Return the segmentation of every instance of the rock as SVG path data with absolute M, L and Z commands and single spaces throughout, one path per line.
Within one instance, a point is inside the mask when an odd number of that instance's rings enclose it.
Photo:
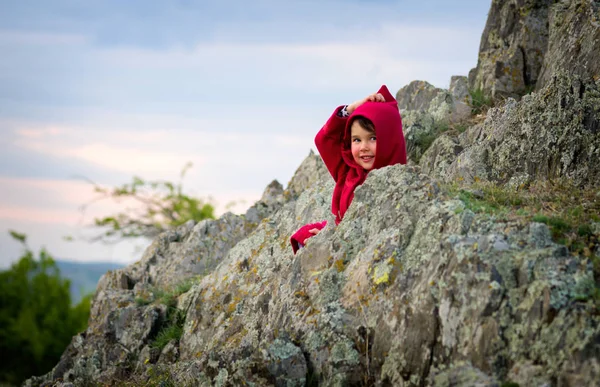
M 426 110 L 406 110 L 402 113 L 403 129 L 407 150 L 408 159 L 412 162 L 419 163 L 422 155 L 429 147 L 435 138 L 449 129 L 450 125 L 463 122 L 471 116 L 471 108 L 467 103 L 458 101 L 451 92 L 445 91 L 437 88 L 437 95 L 429 102 Z M 463 86 L 457 86 L 459 82 L 460 77 L 453 77 L 454 81 L 455 91 L 459 97 L 462 92 L 458 90 Z M 465 98 L 464 95 L 460 98 Z
M 316 185 L 331 179 L 329 172 L 319 155 L 317 155 L 311 150 L 309 154 L 295 172 L 284 193 L 284 196 L 288 199 L 295 200 L 306 190 Z
M 252 225 L 256 225 L 262 220 L 278 210 L 283 204 L 285 200 L 283 188 L 281 184 L 277 180 L 273 180 L 265 189 L 261 198 L 261 199 L 248 209 L 245 215 L 245 221 Z
M 540 74 L 548 42 L 548 19 L 549 7 L 558 0 L 509 0 L 507 1 L 493 1 L 481 40 L 477 67 L 469 72 L 469 87 L 473 90 L 482 89 L 486 95 L 496 98 L 503 97 L 512 97 L 516 98 L 535 86 Z
M 464 76 L 452 76 L 450 82 L 449 91 L 456 102 L 461 102 L 467 104 L 471 104 L 471 97 L 469 91 L 468 78 Z
M 400 89 L 396 94 L 396 99 L 398 102 L 398 106 L 401 111 L 410 110 L 425 111 L 429 109 L 432 100 L 443 90 L 435 87 L 427 82 L 423 81 L 413 81 L 408 85 Z
M 421 159 L 420 164 L 424 173 L 436 178 L 443 178 L 447 173 L 448 169 L 452 163 L 463 150 L 463 148 L 457 140 L 449 136 L 443 134 L 437 138 L 425 153 Z
M 503 107 L 490 110 L 486 119 L 482 126 L 471 127 L 461 138 L 466 149 L 455 158 L 451 153 L 445 152 L 448 158 L 443 163 L 445 171 L 435 174 L 446 181 L 453 181 L 457 179 L 471 183 L 475 178 L 516 186 L 536 180 L 544 180 L 558 178 L 568 178 L 575 184 L 581 186 L 598 184 L 600 178 L 600 82 L 586 83 L 578 77 L 559 73 L 553 78 L 551 83 L 538 93 L 526 96 L 519 102 L 509 99 Z
M 29 380 L 30 387 L 61 380 L 77 385 L 98 383 L 118 386 L 126 381 L 184 383 L 195 380 L 201 385 L 291 385 L 311 382 L 323 386 L 373 384 L 414 386 L 427 385 L 472 385 L 491 386 L 522 365 L 533 363 L 550 379 L 587 384 L 596 378 L 597 343 L 600 338 L 600 317 L 592 304 L 580 301 L 592 295 L 588 291 L 594 268 L 552 242 L 546 225 L 507 220 L 502 221 L 469 211 L 460 200 L 446 199 L 436 182 L 415 167 L 396 165 L 371 172 L 364 184 L 356 189 L 355 198 L 343 221 L 336 227 L 329 225 L 294 256 L 288 243 L 289 235 L 301 224 L 328 217 L 333 181 L 310 187 L 259 224 L 253 232 L 233 246 L 212 269 L 186 292 L 177 305 L 185 315 L 182 337 L 164 349 L 156 365 L 150 362 L 147 346 L 167 321 L 167 305 L 133 303 L 133 290 L 108 285 L 119 282 L 116 274 L 104 277 L 94 301 L 89 329 L 69 346 L 59 367 L 43 378 Z M 187 236 L 182 242 L 171 239 L 184 250 L 205 241 Z M 164 254 L 175 254 L 181 250 L 169 248 L 165 238 Z M 155 282 L 166 283 L 157 272 Z M 525 375 L 522 380 L 539 380 Z M 167 261 L 177 256 L 165 255 Z
M 578 76 L 584 79 L 591 79 L 596 80 L 600 79 L 600 2 L 587 0 L 575 0 L 571 1 L 560 1 L 551 8 L 549 16 L 549 37 L 548 46 L 536 89 L 540 90 L 552 82 L 553 75 L 558 71 L 563 71 L 574 76 Z
M 500 384 L 476 368 L 469 364 L 459 364 L 451 367 L 450 369 L 434 373 L 432 376 L 432 386 L 437 387 L 500 387 Z
M 292 386 L 304 387 L 306 383 L 307 373 L 307 367 L 304 355 L 300 349 L 288 340 L 276 339 L 268 348 L 267 368 L 276 381 L 276 386 Z

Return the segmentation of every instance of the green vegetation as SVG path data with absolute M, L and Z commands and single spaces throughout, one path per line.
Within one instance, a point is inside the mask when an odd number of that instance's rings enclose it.
M 410 148 L 408 154 L 415 163 L 419 163 L 421 157 L 439 136 L 445 133 L 451 136 L 457 136 L 468 128 L 468 123 L 466 122 L 450 123 L 446 121 L 436 121 L 431 132 L 417 138 L 415 143 L 412 147 L 419 150 L 416 152 Z
M 549 226 L 554 241 L 567 246 L 573 254 L 590 257 L 592 252 L 599 242 L 597 237 L 593 232 L 592 224 L 600 221 L 600 200 L 595 189 L 580 189 L 567 182 L 549 181 L 551 182 L 538 182 L 531 185 L 512 188 L 501 187 L 494 184 L 477 182 L 469 187 L 463 187 L 456 184 L 446 186 L 447 190 L 452 196 L 456 196 L 465 203 L 465 207 L 476 213 L 484 213 L 502 219 L 519 219 L 543 223 Z
M 485 113 L 489 108 L 493 107 L 493 101 L 491 97 L 487 97 L 483 89 L 479 88 L 480 89 L 470 90 L 469 92 L 472 100 L 471 104 L 472 114 L 478 114 Z
M 161 349 L 174 339 L 178 341 L 183 333 L 183 325 L 185 321 L 185 311 L 181 310 L 177 308 L 177 300 L 180 295 L 190 290 L 194 282 L 192 278 L 174 286 L 172 289 L 166 290 L 158 288 L 154 288 L 149 292 L 150 296 L 147 298 L 138 297 L 135 301 L 138 306 L 142 306 L 154 303 L 165 305 L 167 306 L 167 315 L 165 323 L 151 344 L 152 347 Z
M 466 208 L 476 213 L 484 213 L 502 220 L 520 220 L 524 222 L 539 222 L 548 225 L 554 242 L 565 245 L 571 254 L 589 260 L 593 268 L 593 278 L 588 281 L 589 289 L 582 293 L 586 293 L 585 299 L 592 298 L 600 310 L 600 258 L 593 254 L 600 244 L 600 236 L 594 232 L 594 225 L 600 222 L 600 198 L 595 189 L 584 189 L 576 187 L 568 182 L 548 181 L 550 182 L 539 182 L 526 186 L 522 186 L 516 189 L 497 186 L 491 183 L 482 183 L 478 182 L 470 186 L 466 187 L 455 184 L 445 186 L 446 191 L 453 197 L 457 197 L 464 203 Z
M 101 218 L 94 219 L 94 225 L 103 230 L 100 234 L 90 239 L 90 241 L 100 241 L 108 243 L 114 243 L 124 239 L 144 237 L 153 238 L 165 230 L 181 225 L 190 220 L 200 221 L 214 218 L 214 207 L 211 203 L 184 194 L 181 181 L 191 166 L 189 162 L 182 170 L 179 184 L 166 181 L 146 181 L 138 177 L 134 177 L 131 183 L 110 189 L 102 187 L 92 182 L 95 192 L 99 195 L 91 202 L 81 207 L 84 213 L 89 205 L 100 200 L 111 199 L 117 201 L 128 200 L 138 205 L 131 208 L 127 208 L 122 212 Z M 71 236 L 66 239 L 73 239 Z
M 181 337 L 183 333 L 183 327 L 185 320 L 185 312 L 174 307 L 168 307 L 166 322 L 154 340 L 151 344 L 152 347 L 160 349 L 164 348 L 170 341 L 174 339 L 178 341 Z
M 9 269 L 0 272 L 0 352 L 2 359 L 0 366 L 0 384 L 5 383 L 16 385 L 22 383 L 26 378 L 47 373 L 54 367 L 74 335 L 86 329 L 90 310 L 91 295 L 84 297 L 79 304 L 71 306 L 70 282 L 62 277 L 51 255 L 42 249 L 37 260 L 33 252 L 26 246 L 26 235 L 11 231 L 11 236 L 24 245 L 24 254 Z
M 191 289 L 196 279 L 192 278 L 183 281 L 177 284 L 173 287 L 165 290 L 154 286 L 149 292 L 149 297 L 139 297 L 135 300 L 137 305 L 147 305 L 153 303 L 161 304 L 169 306 L 175 306 L 177 302 L 177 298 Z
M 466 207 L 476 213 L 484 213 L 507 219 L 520 219 L 548 224 L 554 240 L 569 247 L 573 253 L 580 253 L 586 256 L 590 256 L 588 249 L 595 247 L 598 242 L 597 238 L 594 234 L 592 224 L 600 221 L 600 200 L 595 189 L 582 189 L 574 186 L 568 182 L 548 181 L 550 182 L 538 182 L 530 185 L 513 188 L 502 187 L 494 184 L 477 182 L 470 186 L 464 187 L 457 184 L 447 185 L 446 189 L 452 196 L 456 196 L 465 203 Z

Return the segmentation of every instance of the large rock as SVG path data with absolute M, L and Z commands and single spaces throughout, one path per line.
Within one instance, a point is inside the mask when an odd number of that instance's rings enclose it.
M 399 90 L 396 94 L 396 99 L 398 103 L 398 106 L 401 111 L 408 110 L 420 110 L 425 111 L 429 109 L 432 100 L 443 90 L 436 87 L 425 81 L 420 81 L 413 81 Z
M 436 137 L 449 129 L 450 125 L 463 124 L 471 115 L 471 99 L 468 88 L 466 76 L 452 76 L 449 90 L 439 89 L 425 82 L 415 81 L 398 91 L 397 96 L 401 113 L 409 163 L 419 163 L 421 157 Z
M 545 224 L 503 221 L 470 212 L 461 201 L 446 196 L 434 181 L 416 167 L 398 165 L 373 171 L 359 189 L 343 221 L 335 228 L 333 221 L 294 256 L 289 245 L 289 236 L 300 224 L 331 218 L 329 204 L 333 186 L 331 179 L 306 189 L 296 200 L 289 201 L 263 221 L 248 236 L 233 246 L 212 270 L 178 298 L 177 307 L 185 316 L 182 336 L 157 353 L 148 347 L 163 323 L 165 305 L 133 303 L 133 290 L 123 289 L 110 273 L 100 284 L 88 330 L 75 339 L 52 374 L 29 380 L 28 386 L 56 383 L 119 385 L 135 380 L 158 384 L 184 385 L 190 381 L 197 385 L 311 385 L 496 386 L 509 375 L 524 386 L 536 383 L 552 385 L 559 379 L 564 386 L 588 385 L 597 379 L 599 367 L 600 317 L 594 305 L 585 301 L 593 296 L 593 267 L 586 261 L 569 255 L 565 247 L 554 244 Z M 164 243 L 200 244 L 201 240 L 187 239 Z
M 481 41 L 477 66 L 469 74 L 469 87 L 474 90 L 481 89 L 489 96 L 496 98 L 501 97 L 518 97 L 535 86 L 540 75 L 548 44 L 548 21 L 549 7 L 559 0 L 509 0 L 505 1 L 493 0 Z
M 550 34 L 548 48 L 536 89 L 541 89 L 549 83 L 557 70 L 563 70 L 573 75 L 577 75 L 583 78 L 589 78 L 600 79 L 600 2 L 589 0 L 574 0 L 570 1 L 562 1 L 551 8 L 549 23 Z
M 516 186 L 536 180 L 567 178 L 579 186 L 596 185 L 600 182 L 600 80 L 594 83 L 563 73 L 555 76 L 550 84 L 538 93 L 525 96 L 520 102 L 509 99 L 505 106 L 490 110 L 484 123 L 471 128 L 460 137 L 463 150 L 457 157 L 450 150 L 440 153 L 440 149 L 451 149 L 446 145 L 435 145 L 423 157 L 422 165 L 429 173 L 448 182 L 460 180 L 468 183 L 478 179 Z M 443 170 L 437 169 L 436 165 L 444 165 Z

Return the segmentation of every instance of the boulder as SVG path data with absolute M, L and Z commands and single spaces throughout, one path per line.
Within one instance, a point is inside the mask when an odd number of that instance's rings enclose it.
M 600 81 L 592 82 L 564 73 L 557 73 L 546 87 L 539 92 L 526 96 L 519 102 L 509 99 L 503 107 L 490 109 L 484 123 L 470 128 L 459 138 L 464 150 L 456 156 L 446 150 L 442 155 L 445 159 L 441 162 L 439 149 L 447 146 L 433 146 L 424 156 L 424 169 L 445 181 L 463 181 L 469 183 L 478 179 L 516 186 L 536 180 L 565 178 L 580 186 L 597 185 L 600 180 Z M 439 164 L 444 165 L 443 170 L 434 171 Z
M 429 109 L 432 100 L 443 90 L 435 87 L 427 82 L 416 80 L 418 81 L 413 81 L 399 90 L 396 94 L 396 99 L 398 103 L 398 106 L 401 111 L 410 110 L 425 111 Z
M 288 201 L 228 251 L 210 271 L 179 296 L 176 306 L 185 316 L 180 339 L 170 342 L 158 355 L 146 349 L 165 322 L 166 306 L 133 302 L 132 290 L 119 287 L 114 273 L 104 277 L 94 302 L 89 329 L 72 343 L 56 370 L 42 378 L 29 379 L 27 386 L 59 383 L 121 385 L 138 379 L 150 383 L 221 385 L 253 384 L 259 386 L 316 384 L 320 385 L 497 386 L 508 374 L 527 380 L 561 380 L 588 385 L 597 378 L 600 317 L 594 305 L 585 301 L 592 296 L 593 266 L 586 261 L 569 255 L 564 246 L 553 243 L 547 225 L 495 218 L 471 212 L 462 201 L 450 197 L 418 167 L 397 165 L 373 171 L 359 188 L 343 221 L 335 228 L 333 221 L 294 256 L 289 245 L 289 236 L 299 225 L 329 217 L 329 203 L 333 187 L 332 180 L 308 188 L 295 200 Z M 188 250 L 204 240 L 187 237 L 182 242 L 163 238 L 165 245 L 183 243 Z M 179 250 L 166 247 L 164 260 L 176 261 Z M 540 368 L 519 372 L 532 364 Z
M 579 76 L 584 79 L 600 80 L 600 2 L 588 0 L 574 0 L 570 1 L 561 1 L 551 8 L 549 19 L 549 39 L 547 51 L 536 88 L 540 90 L 550 83 L 554 74 L 560 70 L 564 71 L 570 74 Z
M 481 40 L 477 66 L 469 74 L 469 88 L 473 90 L 482 89 L 485 94 L 494 98 L 519 97 L 534 88 L 539 78 L 547 49 L 549 34 L 548 27 L 549 7 L 559 0 L 511 0 L 503 1 L 493 0 Z

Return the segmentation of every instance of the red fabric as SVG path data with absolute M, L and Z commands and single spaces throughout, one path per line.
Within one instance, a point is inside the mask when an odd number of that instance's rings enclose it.
M 298 244 L 305 245 L 307 239 L 315 235 L 311 233 L 310 234 L 310 230 L 315 228 L 321 230 L 327 225 L 327 221 L 323 221 L 318 223 L 308 224 L 304 226 L 294 233 L 290 239 L 294 254 L 298 251 L 301 245 Z
M 337 108 L 316 136 L 315 143 L 324 162 L 336 183 L 333 194 L 332 203 L 332 212 L 338 225 L 354 198 L 354 189 L 365 181 L 368 172 L 358 165 L 353 159 L 350 148 L 349 134 L 352 121 L 356 116 L 362 116 L 372 121 L 374 125 L 377 139 L 377 147 L 374 165 L 374 169 L 396 164 L 407 164 L 405 139 L 402 130 L 402 123 L 397 102 L 384 84 L 377 92 L 383 95 L 385 102 L 367 102 L 358 107 L 349 117 L 340 117 L 336 114 L 344 107 L 342 106 Z M 294 253 L 299 249 L 299 243 L 304 245 L 306 240 L 315 235 L 308 232 L 312 228 L 324 228 L 327 221 L 323 222 L 306 225 L 299 229 L 291 238 L 291 242 Z
M 407 164 L 406 147 L 402 128 L 402 124 L 397 102 L 384 84 L 377 92 L 383 95 L 385 102 L 367 102 L 358 107 L 348 118 L 338 117 L 337 112 L 343 107 L 338 107 L 315 138 L 315 143 L 324 162 L 336 183 L 332 200 L 332 212 L 336 220 L 336 224 L 339 224 L 352 201 L 356 187 L 364 182 L 368 173 L 354 161 L 351 153 L 349 140 L 345 141 L 349 136 L 350 129 L 353 119 L 358 116 L 362 116 L 372 121 L 374 125 L 377 139 L 377 147 L 374 165 L 374 169 L 396 164 Z

